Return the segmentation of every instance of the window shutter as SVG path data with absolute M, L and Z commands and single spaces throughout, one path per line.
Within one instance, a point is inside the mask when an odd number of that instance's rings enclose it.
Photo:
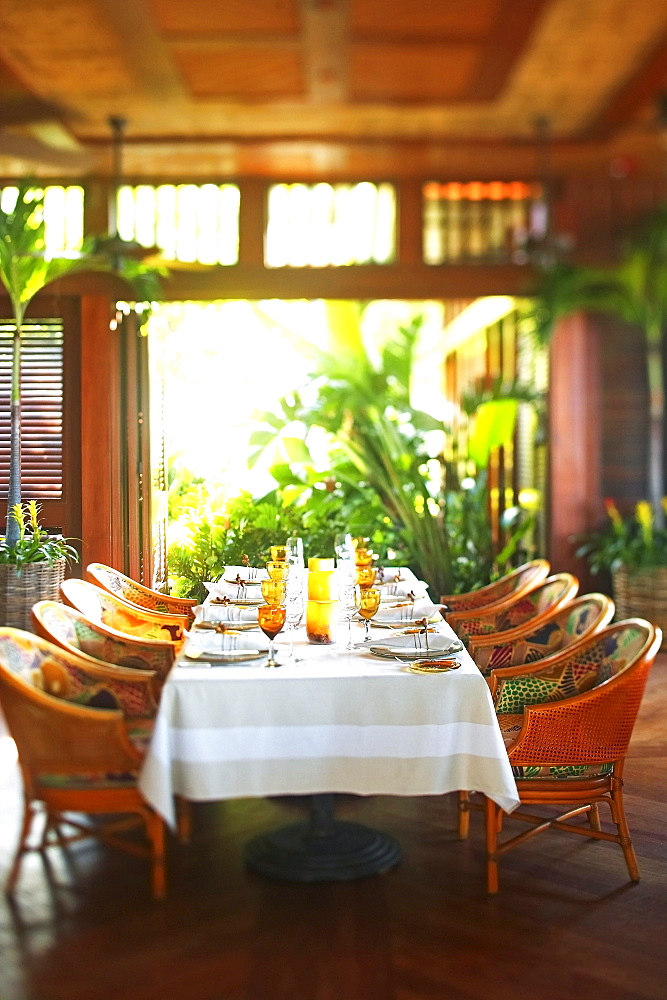
M 22 395 L 22 495 L 27 499 L 61 499 L 63 495 L 63 355 L 64 341 L 62 320 L 54 318 L 25 320 L 22 341 L 21 391 Z M 14 324 L 8 320 L 0 320 L 0 497 L 7 498 L 9 470 L 11 367 Z

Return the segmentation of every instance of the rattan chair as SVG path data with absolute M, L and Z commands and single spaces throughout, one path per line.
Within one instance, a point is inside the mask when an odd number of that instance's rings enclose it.
M 194 616 L 193 608 L 197 605 L 196 599 L 179 598 L 163 594 L 139 583 L 115 569 L 107 565 L 95 562 L 90 564 L 86 567 L 85 574 L 86 579 L 102 589 L 107 591 L 132 604 L 152 612 L 182 615 L 191 620 Z
M 120 666 L 154 671 L 157 694 L 160 690 L 175 661 L 180 644 L 171 640 L 142 638 L 122 634 L 98 622 L 92 622 L 79 611 L 68 605 L 54 601 L 44 600 L 33 605 L 31 616 L 34 629 L 37 634 L 70 652 Z
M 487 636 L 496 635 L 529 623 L 536 628 L 543 624 L 547 617 L 570 601 L 576 596 L 579 584 L 578 579 L 570 573 L 559 573 L 553 575 L 520 596 L 513 595 L 505 601 L 474 611 L 464 611 L 448 614 L 446 620 L 462 640 L 467 642 L 476 636 Z
M 0 628 L 0 703 L 11 738 L 15 739 L 23 782 L 24 811 L 18 845 L 5 888 L 12 894 L 18 879 L 22 860 L 27 851 L 66 846 L 90 836 L 150 861 L 153 897 L 162 898 L 165 892 L 163 820 L 148 806 L 137 788 L 137 772 L 142 760 L 155 709 L 150 690 L 151 673 L 115 667 L 91 666 L 88 660 L 62 650 L 36 635 L 12 628 Z M 30 844 L 33 822 L 40 811 L 45 814 L 42 836 L 36 844 Z M 124 832 L 138 826 L 145 828 L 147 845 L 124 838 Z M 96 818 L 88 824 L 86 814 Z
M 141 609 L 87 581 L 70 577 L 61 584 L 60 591 L 64 602 L 79 611 L 90 621 L 107 627 L 122 634 L 144 638 L 167 640 L 177 644 L 178 648 L 182 645 L 189 622 L 186 616 L 162 614 Z
M 500 637 L 493 635 L 472 636 L 468 642 L 468 650 L 481 672 L 488 677 L 492 671 L 502 668 L 541 661 L 599 631 L 611 621 L 615 610 L 614 602 L 607 596 L 598 592 L 577 597 L 561 607 L 552 611 L 537 625 L 531 621 L 502 633 Z
M 443 615 L 447 617 L 448 612 L 470 611 L 505 601 L 511 598 L 520 596 L 544 580 L 550 573 L 550 563 L 545 559 L 537 559 L 519 566 L 496 581 L 469 592 L 441 596 L 440 601 L 443 607 Z
M 521 805 L 508 818 L 529 824 L 529 829 L 500 842 L 503 812 L 491 799 L 484 798 L 488 892 L 498 891 L 498 859 L 539 833 L 551 829 L 620 844 L 631 881 L 639 881 L 640 874 L 627 823 L 623 798 L 623 766 L 648 674 L 662 640 L 662 631 L 643 619 L 634 618 L 606 626 L 600 633 L 551 658 L 550 664 L 509 668 L 498 685 L 497 714 L 517 783 Z M 527 806 L 566 806 L 566 811 L 549 817 L 523 810 Z M 601 802 L 609 806 L 614 832 L 602 829 L 598 807 Z M 579 824 L 571 822 L 579 815 L 589 822 Z

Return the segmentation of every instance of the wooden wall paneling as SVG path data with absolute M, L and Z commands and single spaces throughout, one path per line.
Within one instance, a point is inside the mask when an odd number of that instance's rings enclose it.
M 575 556 L 572 536 L 591 530 L 599 520 L 601 505 L 601 487 L 600 350 L 596 327 L 589 317 L 580 313 L 559 321 L 552 340 L 550 358 L 549 420 L 548 555 L 555 572 L 571 571 L 581 579 L 581 591 L 599 588 L 599 582 L 592 578 L 585 564 Z
M 81 322 L 82 326 L 81 349 L 81 474 L 82 496 L 82 562 L 84 566 L 93 560 L 121 567 L 123 553 L 122 540 L 118 525 L 120 483 L 118 474 L 119 458 L 119 417 L 118 394 L 119 365 L 117 336 L 110 330 L 111 309 L 108 295 L 85 295 L 81 301 Z

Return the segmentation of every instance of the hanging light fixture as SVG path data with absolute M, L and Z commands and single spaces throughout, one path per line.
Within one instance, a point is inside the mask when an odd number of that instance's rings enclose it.
M 127 119 L 119 116 L 110 116 L 108 120 L 112 137 L 112 170 L 108 209 L 108 235 L 97 238 L 94 243 L 93 251 L 111 258 L 117 270 L 122 259 L 130 259 L 136 261 L 145 261 L 160 254 L 160 248 L 156 246 L 147 247 L 134 240 L 126 240 L 121 237 L 118 230 L 118 196 L 124 181 L 123 170 L 123 151 L 125 130 L 127 125 Z
M 539 180 L 539 193 L 530 206 L 528 227 L 523 239 L 513 255 L 515 263 L 528 263 L 543 269 L 551 268 L 561 261 L 573 247 L 572 234 L 555 232 L 553 218 L 554 186 L 551 157 L 551 119 L 545 115 L 539 115 L 534 120 L 536 175 Z

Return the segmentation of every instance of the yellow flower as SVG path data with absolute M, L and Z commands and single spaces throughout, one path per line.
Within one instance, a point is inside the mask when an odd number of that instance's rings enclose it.
M 652 546 L 652 541 L 653 515 L 651 506 L 649 502 L 644 500 L 637 503 L 635 510 L 635 515 L 640 527 L 643 539 L 647 546 Z

